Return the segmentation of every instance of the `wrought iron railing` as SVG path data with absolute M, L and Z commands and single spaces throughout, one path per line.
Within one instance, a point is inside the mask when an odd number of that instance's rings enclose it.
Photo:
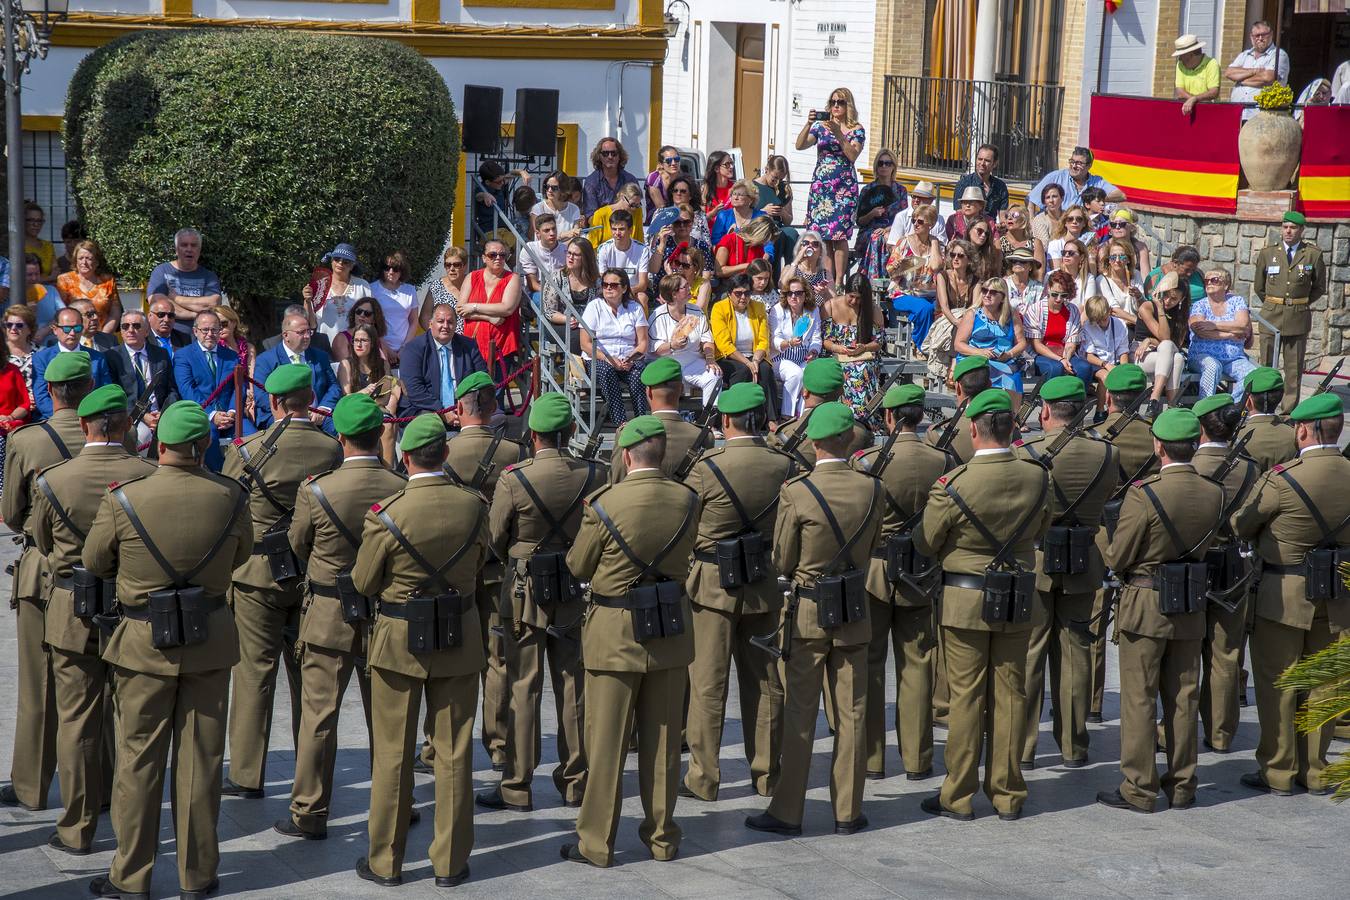
M 959 174 L 970 171 L 975 147 L 988 142 L 999 148 L 998 175 L 1013 181 L 1035 181 L 1057 165 L 1058 138 L 1064 90 L 1062 86 L 977 81 L 962 79 L 888 75 L 884 78 L 882 144 L 896 154 L 898 166 Z

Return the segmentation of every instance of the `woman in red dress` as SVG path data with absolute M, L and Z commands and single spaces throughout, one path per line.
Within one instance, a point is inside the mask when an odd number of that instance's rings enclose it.
M 500 380 L 519 365 L 522 348 L 520 306 L 522 298 L 520 279 L 507 268 L 508 249 L 500 240 L 487 240 L 482 257 L 484 268 L 470 272 L 465 299 L 458 307 L 464 322 L 464 335 L 475 340 L 494 380 Z

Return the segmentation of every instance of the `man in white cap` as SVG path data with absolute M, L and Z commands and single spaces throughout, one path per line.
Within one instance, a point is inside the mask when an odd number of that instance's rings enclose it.
M 887 238 L 887 245 L 892 248 L 913 231 L 913 214 L 919 206 L 936 206 L 936 188 L 932 182 L 924 180 L 917 183 L 910 193 L 910 207 L 899 212 L 895 218 Z M 947 238 L 943 219 L 939 214 L 930 233 L 941 243 L 945 243 Z
M 1234 83 L 1229 102 L 1252 104 L 1259 89 L 1278 81 L 1287 84 L 1290 68 L 1289 56 L 1285 51 L 1274 46 L 1274 29 L 1267 20 L 1258 20 L 1252 24 L 1249 33 L 1251 48 L 1242 51 L 1224 71 L 1223 76 Z M 1250 106 L 1242 112 L 1244 122 L 1255 115 L 1256 109 Z
M 1194 35 L 1186 34 L 1175 40 L 1172 57 L 1177 59 L 1175 77 L 1174 97 L 1183 101 L 1181 111 L 1183 115 L 1190 115 L 1198 102 L 1218 99 L 1220 72 L 1217 61 L 1204 53 L 1205 44 Z
M 994 227 L 994 220 L 986 211 L 987 203 L 983 189 L 975 184 L 965 188 L 957 197 L 958 209 L 947 218 L 945 231 L 949 239 L 966 237 L 970 229 L 980 221 L 986 221 L 990 227 L 990 238 L 993 239 Z

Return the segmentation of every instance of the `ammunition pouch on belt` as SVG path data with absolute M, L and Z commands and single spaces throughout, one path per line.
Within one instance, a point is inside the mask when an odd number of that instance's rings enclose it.
M 811 587 L 798 587 L 798 595 L 814 600 L 817 608 L 817 625 L 824 630 L 830 630 L 867 618 L 866 572 L 855 569 L 848 569 L 838 574 L 818 577 Z
M 1350 548 L 1318 547 L 1307 551 L 1304 558 L 1305 596 L 1309 601 L 1321 601 L 1342 600 L 1350 598 L 1350 592 L 1339 575 L 1339 571 L 1342 566 L 1350 565 Z
M 407 625 L 407 648 L 410 653 L 419 654 L 458 648 L 463 644 L 463 613 L 472 604 L 455 590 L 430 596 L 411 595 L 401 604 L 381 604 L 380 615 L 392 618 L 405 620 Z
M 1211 591 L 1220 592 L 1230 590 L 1238 585 L 1243 579 L 1243 564 L 1239 546 L 1236 542 L 1213 546 L 1205 555 L 1205 563 L 1207 570 L 1209 583 Z
M 1077 575 L 1088 571 L 1091 549 L 1094 542 L 1094 529 L 1081 526 L 1051 526 L 1040 543 L 1043 556 L 1043 572 L 1048 575 L 1059 574 Z
M 763 537 L 758 531 L 751 531 L 741 535 L 716 541 L 714 545 L 714 555 L 718 571 L 720 587 L 729 590 L 756 583 L 764 579 L 770 571 L 769 550 Z
M 1174 561 L 1160 564 L 1153 578 L 1153 584 L 1158 593 L 1159 609 L 1164 616 L 1171 616 L 1202 612 L 1207 604 L 1209 586 L 1207 562 Z
M 116 586 L 115 579 L 101 579 L 80 565 L 72 565 L 72 574 L 68 581 L 55 577 L 54 582 L 57 587 L 68 587 L 72 592 L 74 613 L 76 617 L 85 620 L 91 620 L 100 615 L 106 615 L 111 612 L 116 602 Z
M 291 517 L 286 516 L 268 528 L 254 547 L 254 553 L 266 557 L 270 575 L 279 586 L 298 579 L 300 573 L 299 563 L 289 543 L 288 532 Z
M 526 561 L 526 571 L 533 600 L 542 610 L 548 610 L 557 605 L 569 601 L 573 596 L 573 582 L 570 571 L 566 564 L 566 553 L 559 551 L 540 551 L 532 554 Z
M 677 581 L 666 579 L 636 584 L 619 598 L 593 594 L 592 600 L 603 607 L 630 610 L 634 632 L 634 638 L 639 644 L 662 638 L 683 635 L 687 630 L 682 601 L 684 594 L 683 586 Z
M 983 575 L 944 572 L 942 579 L 943 585 L 969 590 L 979 590 L 982 594 L 981 620 L 989 624 L 1020 624 L 1030 621 L 1036 594 L 1036 574 L 1032 572 L 987 568 Z
M 340 607 L 343 622 L 347 624 L 355 624 L 369 620 L 371 616 L 371 603 L 369 598 L 356 589 L 350 571 L 338 573 L 335 578 L 335 591 Z
M 208 621 L 210 613 L 220 606 L 220 599 L 213 602 L 207 600 L 204 588 L 194 585 L 174 587 L 148 592 L 148 616 L 151 627 L 152 646 L 159 650 L 204 643 L 208 636 Z
M 902 582 L 925 577 L 934 572 L 934 561 L 923 555 L 915 548 L 911 532 L 904 531 L 886 536 L 883 540 L 880 557 L 884 562 L 884 572 L 886 581 L 894 586 Z

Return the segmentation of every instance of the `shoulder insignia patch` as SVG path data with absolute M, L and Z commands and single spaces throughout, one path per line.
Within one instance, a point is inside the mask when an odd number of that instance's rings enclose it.
M 944 474 L 937 479 L 937 483 L 942 485 L 946 485 L 948 481 L 948 475 Z
M 377 502 L 371 505 L 370 511 L 376 513 L 380 512 L 382 508 L 380 503 Z
M 119 483 L 115 481 L 109 483 L 107 487 L 108 490 L 114 490 L 119 487 Z
M 1282 464 L 1277 464 L 1272 467 L 1272 472 L 1277 473 L 1284 471 L 1284 464 L 1280 463 Z
M 234 438 L 232 442 L 234 445 L 239 446 L 244 443 L 244 439 L 241 437 L 237 438 Z
M 1023 446 L 1025 442 L 1023 439 L 1019 439 L 1014 441 L 1012 446 L 1019 447 Z

